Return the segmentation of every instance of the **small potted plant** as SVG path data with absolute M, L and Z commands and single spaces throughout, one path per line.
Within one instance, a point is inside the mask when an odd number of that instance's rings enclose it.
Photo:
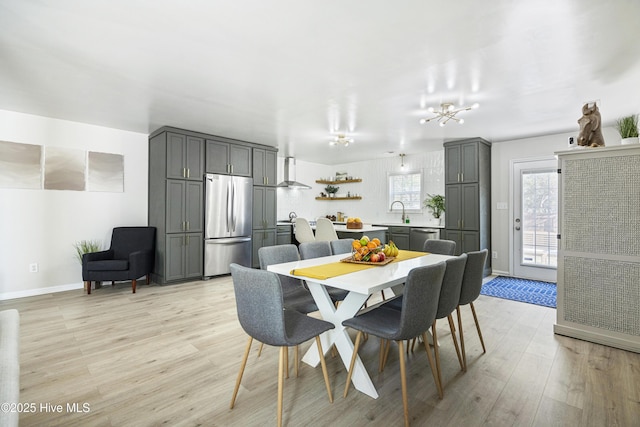
M 76 253 L 76 257 L 82 266 L 83 254 L 101 251 L 101 242 L 97 240 L 82 240 L 75 243 L 74 246 Z M 100 283 L 96 282 L 95 286 L 98 288 L 100 287 Z
M 638 115 L 632 115 L 617 120 L 616 125 L 616 129 L 619 133 L 622 139 L 621 144 L 635 144 L 639 142 L 638 125 Z
M 334 198 L 339 188 L 339 187 L 331 185 L 327 185 L 325 188 L 325 190 L 329 196 L 330 198 Z
M 440 220 L 442 214 L 445 210 L 445 200 L 444 196 L 438 194 L 434 195 L 428 194 L 428 198 L 424 200 L 424 207 L 428 208 L 432 213 L 433 217 Z

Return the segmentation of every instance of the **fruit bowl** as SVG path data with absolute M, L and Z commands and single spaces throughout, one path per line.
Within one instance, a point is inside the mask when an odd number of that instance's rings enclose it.
M 363 227 L 363 223 L 348 222 L 346 225 L 346 228 L 349 229 L 362 229 Z

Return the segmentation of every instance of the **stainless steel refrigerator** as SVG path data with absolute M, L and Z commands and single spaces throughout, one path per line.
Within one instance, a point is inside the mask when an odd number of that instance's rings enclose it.
M 206 174 L 204 178 L 205 188 L 205 205 L 204 276 L 207 277 L 230 273 L 229 264 L 235 263 L 245 266 L 251 267 L 252 245 L 251 241 L 252 223 L 252 197 L 253 183 L 252 178 L 210 174 Z

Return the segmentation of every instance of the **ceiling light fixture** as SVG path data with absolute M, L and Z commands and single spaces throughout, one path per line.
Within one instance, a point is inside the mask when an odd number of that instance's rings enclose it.
M 433 120 L 437 120 L 442 128 L 450 120 L 456 121 L 459 125 L 464 123 L 464 119 L 458 118 L 456 116 L 458 113 L 469 110 L 478 108 L 480 104 L 475 103 L 471 106 L 458 108 L 456 109 L 454 105 L 450 103 L 442 103 L 440 110 L 436 110 L 432 107 L 427 108 L 429 112 L 434 114 L 434 116 L 430 118 L 424 118 L 420 120 L 421 125 L 422 124 L 429 122 Z
M 330 145 L 342 145 L 346 147 L 350 144 L 354 143 L 354 139 L 346 137 L 344 134 L 338 134 L 334 139 L 330 141 Z
M 404 170 L 404 159 L 405 155 L 406 154 L 403 153 L 399 154 L 399 155 L 401 159 L 401 170 Z

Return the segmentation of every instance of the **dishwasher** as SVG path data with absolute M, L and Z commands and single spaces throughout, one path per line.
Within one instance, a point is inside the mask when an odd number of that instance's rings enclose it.
M 415 251 L 423 251 L 424 243 L 426 240 L 435 239 L 439 238 L 439 229 L 419 228 L 411 228 L 410 233 L 410 250 Z

